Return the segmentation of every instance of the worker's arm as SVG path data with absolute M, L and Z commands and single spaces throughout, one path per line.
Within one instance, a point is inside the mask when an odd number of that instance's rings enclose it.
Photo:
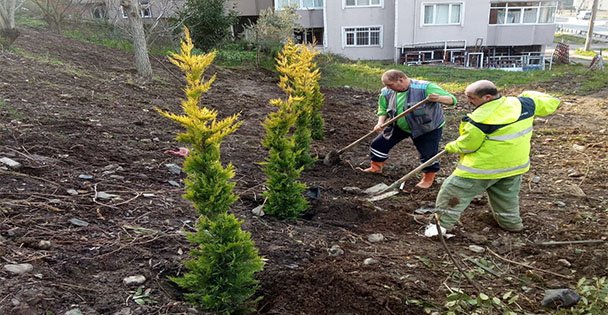
M 546 116 L 551 114 L 558 108 L 560 104 L 560 100 L 550 95 L 541 92 L 533 91 L 524 91 L 518 96 L 523 97 L 528 97 L 532 99 L 535 104 L 535 115 L 540 116 Z
M 446 145 L 445 150 L 449 153 L 454 153 L 465 154 L 474 152 L 478 150 L 481 146 L 485 140 L 486 134 L 472 124 L 467 122 L 462 122 L 460 128 L 460 136 L 454 141 L 450 142 Z
M 385 123 L 387 116 L 385 115 L 380 115 L 382 116 L 378 116 L 378 121 L 376 125 L 373 129 L 375 131 L 380 131 L 384 128 L 380 127 Z
M 432 82 L 428 84 L 425 92 L 430 101 L 437 102 L 448 105 L 456 105 L 457 101 L 456 97 L 443 89 L 436 84 Z

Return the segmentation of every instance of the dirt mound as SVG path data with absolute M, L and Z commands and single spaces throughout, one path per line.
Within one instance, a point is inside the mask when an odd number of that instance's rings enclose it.
M 182 162 L 179 158 L 162 153 L 180 145 L 173 139 L 179 128 L 154 112 L 156 107 L 178 112 L 182 85 L 175 68 L 164 60 L 154 60 L 155 81 L 143 85 L 136 80 L 131 56 L 120 51 L 85 44 L 39 30 L 23 29 L 13 51 L 0 51 L 0 128 L 0 155 L 23 163 L 19 170 L 0 168 L 0 254 L 5 264 L 30 263 L 35 270 L 17 277 L 4 270 L 0 271 L 0 314 L 22 314 L 61 313 L 77 307 L 86 314 L 173 314 L 194 313 L 166 277 L 179 273 L 189 247 L 182 233 L 191 229 L 196 216 L 191 206 L 181 198 L 183 174 L 172 174 L 166 164 Z M 235 164 L 238 200 L 232 211 L 241 218 L 268 263 L 261 274 L 259 312 L 279 314 L 422 314 L 422 300 L 440 307 L 450 287 L 471 288 L 456 271 L 437 240 L 429 240 L 420 235 L 429 217 L 413 213 L 415 209 L 432 207 L 438 186 L 428 191 L 414 191 L 373 203 L 342 189 L 347 186 L 366 188 L 381 182 L 390 184 L 420 163 L 410 141 L 394 149 L 384 175 L 359 174 L 352 168 L 369 160 L 366 141 L 344 154 L 342 163 L 326 167 L 321 161 L 303 173 L 302 182 L 320 188 L 321 198 L 313 202 L 307 218 L 292 222 L 254 216 L 249 210 L 262 203 L 264 177 L 259 163 L 267 156 L 260 143 L 263 132 L 261 122 L 272 109 L 268 100 L 283 96 L 273 74 L 261 71 L 213 69 L 218 79 L 202 103 L 226 115 L 240 113 L 243 126 L 223 143 L 223 160 Z M 543 241 L 606 239 L 608 184 L 607 127 L 608 107 L 605 93 L 586 97 L 566 97 L 558 114 L 537 121 L 532 158 L 533 167 L 521 192 L 522 213 L 527 229 L 521 234 L 506 233 L 494 224 L 484 196 L 475 201 L 462 217 L 462 224 L 448 244 L 456 257 L 463 261 L 477 282 L 496 296 L 510 289 L 520 294 L 519 306 L 530 312 L 537 312 L 544 288 L 573 286 L 578 278 L 606 275 L 607 244 L 544 246 L 535 243 Z M 345 89 L 325 89 L 326 139 L 315 143 L 312 151 L 322 159 L 325 153 L 345 146 L 367 132 L 375 123 L 376 94 Z M 124 286 L 124 277 L 144 274 L 149 295 L 141 306 L 132 300 L 136 288 Z M 485 246 L 502 256 L 544 270 L 573 277 L 569 279 L 508 263 L 487 252 L 477 254 L 468 250 L 470 244 Z M 444 139 L 455 139 L 458 121 L 464 112 L 461 107 L 449 110 Z M 457 159 L 444 157 L 439 178 L 447 177 Z M 377 243 L 367 240 L 370 233 L 381 233 L 386 240 Z M 328 250 L 338 244 L 345 254 L 333 257 Z M 109 199 L 100 198 L 100 192 L 119 196 Z M 473 262 L 485 261 L 485 271 Z M 366 257 L 375 259 L 372 264 L 364 264 Z M 416 178 L 405 183 L 413 187 Z M 558 262 L 564 258 L 571 266 Z

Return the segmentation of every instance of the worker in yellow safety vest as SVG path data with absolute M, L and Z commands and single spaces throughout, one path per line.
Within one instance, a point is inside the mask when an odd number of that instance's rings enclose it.
M 519 194 L 522 177 L 530 168 L 530 146 L 534 116 L 545 116 L 554 112 L 560 104 L 560 100 L 544 93 L 533 91 L 525 91 L 517 97 L 506 97 L 500 95 L 494 83 L 485 79 L 471 84 L 464 90 L 469 103 L 476 107 L 474 111 L 463 118 L 459 127 L 459 137 L 446 145 L 445 151 L 460 154 L 460 159 L 454 171 L 443 183 L 436 199 L 436 208 L 439 215 L 439 222 L 442 229 L 451 229 L 458 221 L 459 217 L 475 196 L 485 191 L 488 196 L 490 205 L 495 219 L 500 227 L 508 231 L 518 232 L 524 228 L 520 215 Z M 433 229 L 437 235 L 436 225 L 430 224 L 426 230 Z M 424 234 L 432 237 L 433 232 Z

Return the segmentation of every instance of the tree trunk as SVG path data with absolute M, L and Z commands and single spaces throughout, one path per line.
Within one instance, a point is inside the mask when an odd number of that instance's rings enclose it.
M 152 79 L 152 70 L 147 48 L 146 38 L 142 19 L 140 15 L 139 0 L 121 0 L 121 4 L 124 8 L 128 15 L 128 21 L 131 31 L 134 48 L 135 65 L 139 76 L 143 77 L 145 79 Z
M 15 20 L 16 0 L 2 0 L 0 3 L 0 48 L 8 47 L 14 42 L 19 35 L 19 31 L 15 27 Z
M 15 18 L 16 0 L 4 0 L 0 2 L 0 29 L 15 29 Z
M 585 43 L 584 50 L 586 51 L 590 51 L 591 49 L 591 45 L 593 38 L 594 24 L 597 13 L 599 0 L 593 0 L 592 9 L 592 13 L 589 21 L 589 25 Z

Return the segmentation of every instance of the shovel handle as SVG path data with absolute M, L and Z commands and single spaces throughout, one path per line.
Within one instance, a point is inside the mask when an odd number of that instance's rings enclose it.
M 443 155 L 447 152 L 444 150 L 442 150 L 434 156 L 401 178 L 399 179 L 379 193 L 383 193 L 390 190 L 396 189 L 399 185 L 419 172 L 424 168 L 432 164 L 436 161 Z
M 410 113 L 430 100 L 426 97 L 425 99 L 419 102 L 408 108 L 403 112 L 387 121 L 380 126 L 380 128 L 384 128 L 388 126 L 394 122 L 398 119 L 401 118 Z M 340 154 L 349 149 L 363 140 L 373 134 L 377 132 L 373 130 L 368 133 L 352 143 L 336 152 L 338 153 L 336 154 Z

